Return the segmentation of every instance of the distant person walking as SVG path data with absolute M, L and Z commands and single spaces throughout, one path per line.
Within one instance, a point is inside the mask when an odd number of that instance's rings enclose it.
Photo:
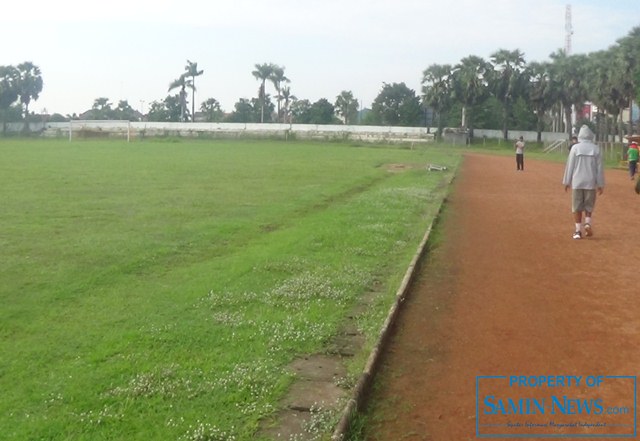
M 637 172 L 637 167 L 638 161 L 640 154 L 637 142 L 633 141 L 630 145 L 628 149 L 627 155 L 628 163 L 630 178 L 632 180 L 634 179 Z
M 586 236 L 593 236 L 592 221 L 592 216 L 595 206 L 596 194 L 601 195 L 604 190 L 604 167 L 603 160 L 599 146 L 594 142 L 595 136 L 588 126 L 582 125 L 578 135 L 578 143 L 571 148 L 567 161 L 563 178 L 563 184 L 565 188 L 565 192 L 572 188 L 572 211 L 575 224 L 575 231 L 572 239 L 582 239 L 582 227 Z M 583 218 L 584 211 L 584 225 L 582 224 Z
M 516 157 L 516 161 L 517 171 L 524 171 L 524 154 L 525 144 L 521 135 L 520 137 L 516 142 L 514 146 L 515 147 Z
M 577 136 L 573 135 L 571 138 L 571 140 L 569 146 L 569 152 L 573 146 L 578 143 L 578 139 Z

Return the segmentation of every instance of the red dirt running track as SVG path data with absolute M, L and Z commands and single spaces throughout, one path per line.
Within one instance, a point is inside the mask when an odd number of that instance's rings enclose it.
M 496 397 L 545 398 L 548 406 L 551 395 L 572 398 L 600 398 L 607 405 L 630 406 L 634 412 L 632 381 L 611 381 L 599 389 L 585 386 L 586 376 L 636 376 L 640 365 L 640 251 L 640 197 L 633 191 L 633 183 L 624 170 L 607 170 L 605 193 L 598 198 L 593 219 L 594 237 L 572 241 L 573 224 L 570 208 L 570 193 L 565 193 L 561 183 L 564 165 L 525 158 L 525 172 L 516 172 L 515 158 L 468 154 L 460 169 L 439 226 L 442 237 L 428 255 L 419 277 L 404 304 L 388 346 L 369 402 L 368 441 L 455 440 L 476 440 L 476 376 L 583 376 L 580 387 L 503 387 L 506 381 L 486 380 L 480 385 L 500 385 Z M 597 434 L 634 432 L 628 427 L 609 427 L 598 432 L 591 428 L 537 429 L 554 434 L 596 435 L 595 439 L 608 439 Z M 535 423 L 555 419 L 595 422 L 594 415 L 550 416 L 548 412 L 526 417 Z M 491 417 L 481 414 L 480 422 L 524 421 L 521 415 Z M 499 429 L 511 434 L 535 433 L 527 428 L 481 428 L 480 435 Z M 612 424 L 621 419 L 602 417 L 602 421 Z

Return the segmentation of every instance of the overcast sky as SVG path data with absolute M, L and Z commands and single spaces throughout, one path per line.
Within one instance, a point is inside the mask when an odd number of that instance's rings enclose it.
M 183 73 L 188 60 L 198 63 L 204 74 L 196 79 L 196 106 L 208 98 L 217 98 L 225 111 L 232 111 L 236 100 L 257 96 L 258 82 L 251 74 L 256 63 L 273 63 L 283 66 L 293 95 L 313 102 L 324 97 L 333 103 L 340 91 L 349 90 L 365 107 L 369 107 L 385 83 L 405 83 L 420 94 L 422 72 L 431 64 L 454 64 L 470 54 L 488 59 L 497 49 L 522 50 L 527 62 L 548 60 L 550 53 L 564 47 L 566 1 L 554 0 L 123 0 L 104 2 L 72 0 L 32 0 L 25 3 L 11 1 L 3 5 L 0 17 L 0 65 L 15 65 L 29 60 L 41 68 L 44 85 L 40 98 L 29 108 L 34 111 L 65 114 L 80 113 L 90 108 L 96 98 L 107 97 L 115 107 L 119 100 L 126 100 L 137 110 L 147 110 L 150 102 L 163 100 L 168 94 L 168 85 Z M 572 53 L 588 53 L 610 47 L 640 24 L 640 0 L 572 0 Z

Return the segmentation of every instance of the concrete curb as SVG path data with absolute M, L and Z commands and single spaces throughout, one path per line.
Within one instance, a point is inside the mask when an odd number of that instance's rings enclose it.
M 417 273 L 417 268 L 425 252 L 432 230 L 440 218 L 444 205 L 447 200 L 447 194 L 441 202 L 437 212 L 424 235 L 397 291 L 395 300 L 389 311 L 386 319 L 382 327 L 377 341 L 368 358 L 367 362 L 351 395 L 341 414 L 341 417 L 331 437 L 332 441 L 343 441 L 348 433 L 354 418 L 365 402 L 367 394 L 370 389 L 373 379 L 377 371 L 382 354 L 391 334 L 391 330 L 396 320 L 401 306 Z M 455 171 L 447 184 L 447 188 L 450 188 L 455 176 Z

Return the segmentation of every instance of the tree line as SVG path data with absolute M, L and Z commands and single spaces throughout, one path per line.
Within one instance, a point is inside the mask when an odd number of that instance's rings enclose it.
M 342 91 L 333 103 L 326 99 L 321 99 L 313 103 L 305 99 L 299 99 L 292 94 L 289 86 L 290 80 L 285 74 L 285 67 L 272 63 L 255 64 L 252 75 L 259 83 L 257 96 L 251 99 L 241 98 L 235 103 L 233 111 L 226 113 L 222 110 L 220 103 L 214 98 L 208 98 L 200 104 L 200 120 L 208 122 L 278 123 L 293 123 L 332 124 L 336 123 L 353 124 L 357 122 L 359 104 L 350 91 Z M 152 102 L 145 118 L 150 121 L 195 121 L 197 116 L 195 110 L 195 77 L 204 74 L 204 70 L 198 70 L 197 63 L 188 61 L 183 74 L 169 86 L 169 91 L 179 88 L 179 94 L 167 96 L 164 100 Z M 187 89 L 191 89 L 191 111 L 189 111 L 187 103 Z M 267 92 L 267 85 L 273 85 L 274 96 Z
M 105 96 L 95 99 L 92 108 L 80 115 L 53 115 L 49 120 L 66 120 L 70 118 L 144 120 L 163 122 L 180 121 L 233 122 L 254 123 L 353 124 L 400 126 L 436 126 L 440 136 L 444 127 L 462 127 L 472 139 L 474 129 L 501 129 L 506 140 L 509 130 L 536 130 L 540 142 L 542 130 L 572 133 L 572 114 L 580 115 L 585 102 L 592 102 L 598 108 L 592 120 L 578 120 L 577 124 L 588 123 L 601 136 L 613 134 L 620 137 L 633 131 L 633 121 L 622 121 L 622 109 L 630 108 L 634 99 L 640 101 L 640 27 L 636 27 L 607 50 L 586 54 L 571 55 L 559 50 L 551 54 L 549 61 L 527 63 L 521 50 L 498 49 L 488 60 L 471 54 L 454 65 L 432 64 L 423 71 L 420 95 L 402 83 L 384 83 L 368 112 L 363 112 L 352 91 L 343 90 L 332 102 L 324 98 L 314 102 L 293 95 L 283 66 L 272 63 L 255 64 L 252 75 L 259 83 L 256 98 L 239 98 L 231 112 L 224 112 L 216 98 L 204 99 L 196 112 L 196 78 L 204 74 L 196 62 L 188 60 L 182 73 L 168 85 L 168 94 L 164 99 L 151 102 L 145 115 L 133 108 L 125 99 L 115 106 Z M 16 66 L 0 66 L 0 110 L 3 122 L 29 120 L 29 103 L 39 98 L 43 85 L 40 69 L 30 61 Z
M 43 82 L 41 73 L 39 67 L 30 62 L 24 62 L 15 66 L 0 66 L 0 114 L 3 126 L 3 134 L 6 130 L 6 124 L 8 120 L 24 120 L 28 122 L 25 126 L 25 130 L 28 130 L 28 124 L 29 106 L 32 100 L 37 100 L 43 88 Z
M 536 130 L 540 141 L 542 131 L 549 130 L 567 133 L 568 138 L 575 129 L 572 125 L 572 114 L 581 115 L 584 104 L 591 101 L 598 109 L 592 120 L 578 119 L 576 125 L 587 123 L 601 136 L 618 135 L 621 141 L 623 134 L 633 132 L 633 121 L 622 121 L 621 115 L 624 109 L 631 108 L 634 100 L 640 101 L 640 27 L 635 27 L 630 33 L 608 49 L 588 54 L 571 55 L 559 50 L 550 55 L 550 61 L 526 63 L 522 52 L 518 50 L 498 50 L 492 54 L 489 61 L 475 55 L 466 57 L 454 66 L 433 64 L 423 72 L 422 87 L 424 104 L 435 110 L 439 133 L 444 126 L 459 126 L 465 128 L 473 138 L 473 128 L 501 128 L 506 140 L 509 128 L 521 130 Z

